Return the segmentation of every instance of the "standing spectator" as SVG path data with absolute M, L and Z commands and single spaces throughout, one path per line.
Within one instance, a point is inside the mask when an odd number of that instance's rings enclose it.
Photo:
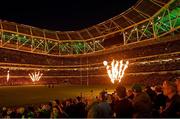
M 154 89 L 156 93 L 155 100 L 154 98 L 153 112 L 152 111 L 153 117 L 159 118 L 160 117 L 160 113 L 159 112 L 160 108 L 164 108 L 165 106 L 167 97 L 164 95 L 162 90 L 161 86 L 155 86 L 155 89 Z
M 161 108 L 159 107 L 164 108 L 166 104 L 166 98 L 167 98 L 163 93 L 161 86 L 155 86 L 155 90 L 156 94 L 155 102 L 154 103 L 155 109 L 159 110 Z
M 41 110 L 39 112 L 39 117 L 42 118 L 50 118 L 51 115 L 52 105 L 50 101 L 48 105 L 43 105 Z
M 150 86 L 146 86 L 145 88 L 145 92 L 149 95 L 150 98 L 152 103 L 154 104 L 155 99 L 156 95 L 155 91 L 152 90 Z
M 138 118 L 145 118 L 152 117 L 151 110 L 152 112 L 152 105 L 151 100 L 149 96 L 146 92 L 142 92 L 142 89 L 140 85 L 139 84 L 135 84 L 132 88 L 134 95 L 135 96 L 133 100 L 133 104 L 134 112 L 133 117 Z
M 89 98 L 88 97 L 88 101 L 87 112 L 88 110 L 87 118 L 97 118 L 98 116 L 98 107 L 99 101 L 97 100 L 93 100 L 93 97 Z
M 51 118 L 60 118 L 61 116 L 58 106 L 53 106 L 51 113 Z
M 115 109 L 116 102 L 118 99 L 117 93 L 115 92 L 113 93 L 112 93 L 111 97 L 111 101 L 110 105 L 113 112 L 114 112 L 114 107 Z
M 161 117 L 166 118 L 177 118 L 179 117 L 180 119 L 180 97 L 177 93 L 177 88 L 175 83 L 173 82 L 168 81 L 164 81 L 163 84 L 163 91 L 164 95 L 168 97 L 168 100 L 166 102 L 166 107 L 160 111 L 161 113 Z
M 85 103 L 82 102 L 82 97 L 79 97 L 78 95 L 77 99 L 78 103 L 76 104 L 77 112 L 77 117 L 80 118 L 85 118 L 86 116 L 86 112 L 85 107 L 86 107 Z
M 133 100 L 134 96 L 133 92 L 130 88 L 127 92 L 127 97 L 131 102 Z
M 7 109 L 8 108 L 4 107 L 3 106 L 2 111 L 1 113 L 3 114 L 1 114 L 2 118 L 6 118 L 7 114 Z
M 72 115 L 72 110 L 70 100 L 66 100 L 65 103 L 66 104 L 62 107 L 64 107 L 64 111 L 67 113 L 68 117 L 72 118 L 71 113 Z
M 34 118 L 35 117 L 34 110 L 33 106 L 28 106 L 26 118 Z
M 59 116 L 63 118 L 68 117 L 67 113 L 65 111 L 64 113 L 63 107 L 58 99 L 57 99 L 53 101 L 52 102 L 53 107 L 57 107 L 59 112 Z
M 108 95 L 106 91 L 102 91 L 101 93 L 100 91 L 100 97 L 99 95 L 100 101 L 98 105 L 98 111 L 97 109 L 98 113 L 97 117 L 100 118 L 108 118 L 112 117 L 112 111 L 110 105 L 107 101 L 107 99 Z
M 177 90 L 179 96 L 180 94 L 180 77 L 177 77 L 176 80 Z
M 132 118 L 133 111 L 133 107 L 132 104 L 128 98 L 126 98 L 126 88 L 123 86 L 119 85 L 116 89 L 117 94 L 119 98 L 116 102 L 114 109 L 115 117 L 118 118 Z
M 25 118 L 25 113 L 24 115 L 25 110 L 24 107 L 21 107 L 17 109 L 17 113 L 16 118 Z

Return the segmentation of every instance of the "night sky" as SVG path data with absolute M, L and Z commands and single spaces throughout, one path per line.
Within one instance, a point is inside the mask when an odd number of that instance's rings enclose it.
M 43 1 L 37 0 L 25 0 L 22 2 L 23 0 L 16 0 L 16 2 L 12 2 L 15 0 L 5 0 L 5 2 L 1 3 L 0 10 L 0 19 L 5 20 L 16 22 L 22 24 L 24 24 L 46 29 L 53 30 L 68 31 L 75 30 L 79 30 L 102 22 L 112 17 L 121 13 L 129 8 L 137 2 L 137 0 L 85 0 L 81 1 L 77 0 L 41 0 Z M 37 1 L 41 1 L 38 4 Z

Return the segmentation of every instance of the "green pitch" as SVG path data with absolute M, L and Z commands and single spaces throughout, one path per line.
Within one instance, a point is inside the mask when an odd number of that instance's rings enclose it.
M 0 106 L 14 106 L 19 105 L 17 106 L 28 104 L 37 104 L 46 103 L 50 101 L 51 100 L 57 99 L 62 100 L 69 98 L 73 98 L 82 94 L 83 97 L 87 97 L 93 94 L 95 96 L 99 94 L 99 92 L 103 90 L 103 89 L 107 89 L 108 92 L 111 93 L 114 91 L 115 87 L 114 85 L 110 85 L 92 86 L 67 86 L 69 85 L 63 86 L 54 86 L 54 88 L 48 88 L 48 86 L 40 85 L 33 85 L 31 86 L 4 86 L 0 87 Z M 93 89 L 93 93 L 92 91 Z

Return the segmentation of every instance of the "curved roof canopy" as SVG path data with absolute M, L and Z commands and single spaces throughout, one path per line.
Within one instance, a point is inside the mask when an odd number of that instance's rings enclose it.
M 28 52 L 40 54 L 59 56 L 65 56 L 83 55 L 89 53 L 94 54 L 92 53 L 103 52 L 107 49 L 118 47 L 121 45 L 125 45 L 150 39 L 156 39 L 163 36 L 173 32 L 177 33 L 180 29 L 180 4 L 179 0 L 139 0 L 136 4 L 124 12 L 108 20 L 90 27 L 81 30 L 75 31 L 69 31 L 65 32 L 57 31 L 52 31 L 15 23 L 6 21 L 0 21 L 0 37 L 1 35 L 0 44 L 1 47 L 15 50 Z
M 76 31 L 68 31 L 64 32 L 58 31 L 51 31 L 43 29 L 36 28 L 31 26 L 14 23 L 13 22 L 1 21 L 2 24 L 1 29 L 8 30 L 25 34 L 35 36 L 48 38 L 56 40 L 66 41 L 79 40 L 89 40 L 96 39 L 99 37 L 104 37 L 110 34 L 117 33 L 115 32 L 121 31 L 135 24 L 137 24 L 144 20 L 153 16 L 154 15 L 163 7 L 169 2 L 172 0 L 139 0 L 136 4 L 124 12 L 114 17 L 99 24 L 97 24 L 88 28 Z

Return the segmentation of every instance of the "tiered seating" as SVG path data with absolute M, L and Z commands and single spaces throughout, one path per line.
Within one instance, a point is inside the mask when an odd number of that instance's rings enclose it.
M 103 53 L 99 55 L 89 55 L 81 57 L 82 56 L 76 57 L 55 57 L 43 55 L 39 55 L 35 54 L 16 51 L 4 49 L 0 48 L 0 54 L 1 52 L 0 58 L 1 66 L 5 67 L 12 66 L 17 68 L 15 69 L 10 69 L 10 73 L 12 82 L 18 82 L 17 78 L 22 82 L 31 82 L 31 81 L 28 75 L 29 73 L 39 69 L 43 74 L 43 83 L 52 82 L 58 83 L 62 83 L 65 79 L 69 79 L 72 84 L 80 84 L 82 80 L 86 80 L 88 76 L 89 84 L 108 82 L 109 78 L 107 76 L 106 70 L 102 63 L 105 59 L 110 63 L 113 59 L 118 60 L 122 59 L 130 61 L 129 67 L 126 71 L 128 78 L 135 77 L 132 79 L 136 80 L 136 74 L 141 77 L 145 77 L 155 72 L 158 78 L 159 76 L 158 72 L 166 72 L 166 71 L 170 72 L 171 76 L 176 76 L 172 72 L 180 70 L 180 63 L 179 59 L 180 53 L 179 54 L 180 48 L 180 40 L 173 40 L 173 39 L 165 42 L 155 43 L 147 46 L 142 43 L 141 47 L 129 47 L 120 49 L 121 47 L 117 50 L 112 50 L 111 52 Z M 0 77 L 2 81 L 0 82 L 6 82 L 7 69 L 2 68 L 0 73 L 2 77 Z M 165 37 L 162 39 L 169 38 L 170 37 Z M 177 72 L 176 75 L 180 75 Z

